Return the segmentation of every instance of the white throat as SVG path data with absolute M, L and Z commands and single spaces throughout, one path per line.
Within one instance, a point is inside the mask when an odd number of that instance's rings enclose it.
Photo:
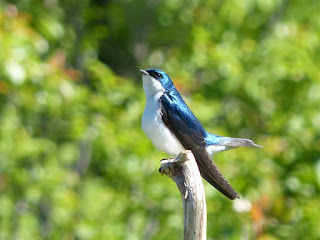
M 156 100 L 158 100 L 162 95 L 165 91 L 165 89 L 160 82 L 151 76 L 149 75 L 143 75 L 142 78 L 143 83 L 143 87 L 146 97 L 147 101 L 149 98 L 153 98 Z

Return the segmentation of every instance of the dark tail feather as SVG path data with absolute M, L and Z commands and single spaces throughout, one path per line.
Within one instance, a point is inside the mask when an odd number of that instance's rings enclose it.
M 207 152 L 208 151 L 203 151 L 203 149 L 197 149 L 192 151 L 195 157 L 201 174 L 203 178 L 223 194 L 227 197 L 233 200 L 240 197 L 236 191 L 235 191 L 224 177 Z
M 225 137 L 220 141 L 219 145 L 221 145 L 229 147 L 254 147 L 263 148 L 263 147 L 259 145 L 254 143 L 253 141 L 249 139 L 237 138 Z

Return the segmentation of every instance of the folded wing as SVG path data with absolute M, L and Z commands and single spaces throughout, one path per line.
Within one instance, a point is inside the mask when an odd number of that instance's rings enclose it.
M 206 132 L 198 120 L 185 103 L 177 91 L 174 91 L 175 96 L 169 93 L 164 93 L 160 99 L 161 105 L 162 120 L 169 129 L 174 133 L 185 149 L 188 149 L 192 151 L 197 162 L 202 177 L 223 194 L 231 199 L 239 198 L 239 196 L 224 177 L 221 172 L 212 160 L 211 158 L 206 150 L 205 136 Z

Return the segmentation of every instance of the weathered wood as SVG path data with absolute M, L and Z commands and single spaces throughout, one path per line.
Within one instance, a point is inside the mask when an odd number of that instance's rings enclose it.
M 182 199 L 183 204 L 184 220 L 184 240 L 206 240 L 207 217 L 206 202 L 204 189 L 200 173 L 197 164 L 193 155 L 191 151 L 185 150 L 180 153 L 176 158 L 163 160 L 161 162 L 161 167 L 159 170 L 161 174 L 165 174 L 169 177 L 173 179 L 180 191 Z

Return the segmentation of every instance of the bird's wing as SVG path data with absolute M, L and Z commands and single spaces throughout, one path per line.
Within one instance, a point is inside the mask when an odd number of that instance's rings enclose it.
M 184 147 L 186 149 L 190 149 L 193 153 L 197 162 L 202 177 L 227 197 L 231 199 L 239 198 L 239 196 L 224 177 L 218 168 L 212 160 L 206 150 L 206 145 L 204 137 L 205 131 L 201 124 L 188 107 L 180 96 L 173 96 L 165 92 L 160 99 L 161 105 L 162 119 L 165 124 L 175 135 Z M 172 101 L 174 97 L 176 101 Z

